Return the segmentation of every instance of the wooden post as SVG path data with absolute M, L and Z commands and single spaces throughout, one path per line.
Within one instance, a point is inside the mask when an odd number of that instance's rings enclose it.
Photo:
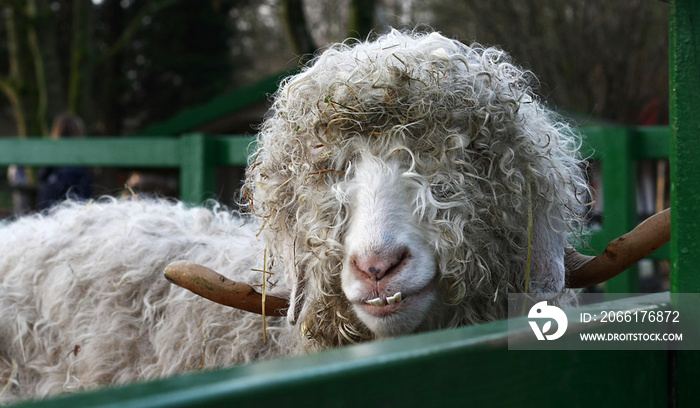
M 630 231 L 637 225 L 636 194 L 636 179 L 635 162 L 632 158 L 632 139 L 631 132 L 626 128 L 614 128 L 607 131 L 607 136 L 603 141 L 606 145 L 606 154 L 602 161 L 603 196 L 603 225 L 609 241 Z M 629 268 L 621 274 L 605 283 L 606 293 L 635 293 L 639 291 L 638 269 L 636 265 Z
M 700 160 L 700 68 L 700 3 L 696 0 L 671 0 L 669 6 L 670 96 L 671 149 L 670 153 L 671 177 L 671 205 L 672 209 L 671 226 L 671 289 L 673 293 L 700 293 L 700 185 L 698 167 Z M 672 372 L 673 377 L 669 379 L 674 386 L 673 407 L 697 407 L 697 381 L 700 376 L 700 350 L 671 352 Z M 700 314 L 700 306 L 680 297 L 674 297 L 674 305 L 684 317 L 684 323 L 697 327 Z
M 211 148 L 209 147 L 214 145 L 202 134 L 190 134 L 181 137 L 180 150 L 181 163 L 180 170 L 180 195 L 183 201 L 192 204 L 200 204 L 209 198 L 215 197 L 216 189 L 216 162 Z
M 700 86 L 700 18 L 700 3 L 695 0 L 676 0 L 670 2 L 670 82 L 671 152 L 670 160 L 671 168 L 672 237 L 671 246 L 672 276 L 672 290 L 679 293 L 688 292 L 700 292 L 700 242 L 700 186 L 698 166 L 700 162 Z

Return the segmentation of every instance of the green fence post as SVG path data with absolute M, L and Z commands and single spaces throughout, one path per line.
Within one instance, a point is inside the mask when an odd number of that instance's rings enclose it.
M 670 65 L 671 91 L 670 95 L 671 137 L 671 175 L 672 239 L 671 246 L 672 276 L 672 288 L 674 292 L 700 292 L 700 276 L 696 273 L 700 267 L 700 183 L 698 179 L 698 166 L 700 159 L 700 3 L 695 0 L 678 0 L 670 2 Z
M 670 93 L 671 149 L 670 159 L 671 171 L 671 291 L 677 293 L 700 292 L 700 205 L 700 183 L 697 179 L 700 156 L 700 64 L 700 3 L 696 0 L 671 0 L 669 9 Z M 697 407 L 697 382 L 700 377 L 700 350 L 678 351 L 675 355 L 676 364 L 675 375 L 675 407 Z M 684 315 L 684 319 L 697 327 L 698 305 L 688 303 L 679 298 L 673 303 Z
M 606 236 L 606 243 L 628 232 L 637 225 L 636 200 L 636 164 L 632 157 L 632 135 L 628 128 L 618 127 L 605 129 L 605 136 L 601 142 L 605 144 L 605 155 L 602 160 L 603 196 L 603 225 Z M 621 274 L 605 283 L 606 293 L 635 293 L 639 291 L 638 266 L 632 266 Z
M 217 162 L 214 160 L 213 143 L 202 134 L 191 134 L 181 136 L 180 143 L 180 154 L 181 158 L 180 173 L 180 194 L 183 201 L 193 204 L 202 204 L 206 199 L 215 197 L 216 185 L 216 168 Z

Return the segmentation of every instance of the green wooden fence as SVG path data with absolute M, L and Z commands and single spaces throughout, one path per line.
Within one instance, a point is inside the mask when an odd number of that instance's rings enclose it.
M 183 200 L 190 203 L 202 203 L 205 199 L 213 197 L 216 190 L 215 181 L 215 171 L 218 166 L 239 165 L 246 165 L 249 146 L 254 139 L 247 137 L 208 137 L 202 134 L 192 134 L 178 137 L 89 138 L 57 140 L 33 138 L 10 138 L 0 139 L 0 166 L 14 164 L 41 166 L 60 166 L 75 165 L 82 166 L 158 168 L 171 167 L 180 169 L 180 187 Z
M 216 169 L 220 166 L 245 166 L 254 138 L 243 136 L 211 137 L 199 133 L 175 137 L 90 138 L 59 140 L 30 138 L 26 139 L 0 139 L 0 165 L 17 164 L 43 166 L 73 165 L 115 167 L 168 167 L 179 168 L 182 200 L 195 204 L 216 196 Z M 644 159 L 660 159 L 669 157 L 669 127 L 636 128 L 622 127 L 581 128 L 584 138 L 583 155 L 602 163 L 603 188 L 611 193 L 604 195 L 604 215 L 602 229 L 591 232 L 590 245 L 579 249 L 592 254 L 602 252 L 608 242 L 632 229 L 637 224 L 636 195 L 636 161 Z M 638 292 L 638 274 L 635 267 L 607 283 L 607 291 L 625 293 Z M 670 259 L 667 245 L 652 256 L 656 259 Z

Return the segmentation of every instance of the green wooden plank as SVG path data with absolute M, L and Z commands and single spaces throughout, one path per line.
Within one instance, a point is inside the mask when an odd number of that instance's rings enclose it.
M 183 135 L 180 139 L 181 147 L 180 190 L 181 199 L 186 202 L 193 204 L 201 204 L 207 199 L 216 197 L 216 162 L 214 152 L 214 143 L 202 134 Z
M 255 152 L 254 137 L 246 136 L 235 136 L 233 137 L 224 137 L 215 139 L 215 149 L 214 153 L 217 164 L 229 166 L 246 166 L 248 161 L 248 156 Z
M 581 127 L 583 138 L 582 155 L 602 162 L 603 175 L 603 189 L 606 193 L 604 207 L 604 228 L 592 232 L 587 246 L 578 249 L 583 253 L 594 255 L 602 253 L 609 242 L 627 232 L 636 226 L 636 159 L 659 159 L 668 158 L 670 146 L 670 135 L 669 128 L 664 126 L 652 127 Z M 637 267 L 633 267 L 621 276 L 609 282 L 606 286 L 607 291 L 620 292 L 632 292 L 638 289 Z M 670 259 L 669 245 L 665 245 L 648 257 L 652 259 Z
M 74 399 L 58 400 L 36 407 L 108 407 L 112 408 L 201 407 L 340 407 L 382 406 L 407 408 L 416 407 L 556 407 L 667 407 L 667 386 L 665 382 L 667 359 L 665 352 L 520 352 L 495 349 L 462 353 L 451 349 L 430 358 L 417 358 L 409 364 L 399 364 L 384 356 L 360 348 L 353 351 L 372 356 L 373 360 L 359 359 L 356 368 L 346 370 L 322 363 L 314 367 L 295 361 L 244 370 L 227 371 L 218 375 L 204 375 L 200 378 L 188 377 L 165 383 L 154 384 L 148 389 L 131 388 L 93 395 L 82 401 Z M 290 379 L 288 368 L 293 365 L 303 365 L 295 370 Z M 284 381 L 277 376 L 280 372 L 290 381 Z
M 184 201 L 194 204 L 200 204 L 206 199 L 215 197 L 216 189 L 216 166 L 245 166 L 252 147 L 253 138 L 248 136 L 231 136 L 223 138 L 213 138 L 197 134 L 183 136 L 179 138 L 156 137 L 128 138 L 92 138 L 59 140 L 43 139 L 22 139 L 14 138 L 0 139 L 0 165 L 17 164 L 35 166 L 91 166 L 114 167 L 180 167 L 181 197 Z
M 606 152 L 608 140 L 623 131 L 629 132 L 631 139 L 631 156 L 635 159 L 665 159 L 669 157 L 670 147 L 670 131 L 668 127 L 664 126 L 636 127 L 600 126 L 593 127 L 585 127 L 578 129 L 583 137 L 582 155 L 598 161 Z
M 237 89 L 230 93 L 214 99 L 204 104 L 186 109 L 164 122 L 155 124 L 139 131 L 137 135 L 155 135 L 168 134 L 177 135 L 188 132 L 195 131 L 197 127 L 209 123 L 259 101 L 264 101 L 267 96 L 276 91 L 281 80 L 298 71 L 294 69 L 283 73 L 270 76 L 253 85 Z
M 20 406 L 25 407 L 116 407 L 135 408 L 174 407 L 242 407 L 283 406 L 355 407 L 364 406 L 430 407 L 467 406 L 479 407 L 510 406 L 536 407 L 547 406 L 586 407 L 652 407 L 667 406 L 669 390 L 666 374 L 669 354 L 664 351 L 611 351 L 507 351 L 507 320 L 491 323 L 379 341 L 293 358 L 281 359 L 216 371 L 193 374 L 147 383 L 69 396 Z M 668 294 L 655 294 L 628 300 L 628 309 L 648 309 L 668 303 Z
M 582 140 L 581 153 L 583 157 L 592 160 L 599 160 L 602 154 L 602 151 L 605 147 L 605 140 L 608 136 L 608 128 L 595 126 L 597 127 L 588 127 L 577 129 L 582 135 Z
M 631 135 L 626 128 L 616 128 L 607 130 L 605 139 L 598 141 L 604 146 L 602 160 L 603 196 L 603 229 L 609 241 L 626 233 L 636 226 L 636 180 L 634 164 L 630 154 L 632 142 Z M 631 293 L 638 292 L 639 287 L 637 267 L 633 266 L 621 274 L 605 283 L 606 291 L 616 293 Z
M 635 127 L 631 129 L 633 141 L 631 154 L 636 159 L 668 159 L 670 154 L 670 129 L 666 126 L 652 126 L 648 127 Z
M 93 166 L 104 166 L 171 167 L 179 166 L 180 154 L 178 140 L 170 138 L 152 138 L 91 138 L 58 140 L 44 139 L 38 139 L 0 138 L 0 165 L 18 164 L 39 166 L 43 165 L 62 166 L 76 165 Z

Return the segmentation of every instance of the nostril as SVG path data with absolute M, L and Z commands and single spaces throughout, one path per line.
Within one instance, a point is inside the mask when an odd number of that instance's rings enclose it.
M 399 249 L 386 251 L 378 250 L 362 256 L 352 256 L 351 263 L 356 273 L 363 275 L 377 281 L 382 279 L 387 275 L 394 273 L 400 270 L 410 258 L 410 251 L 404 247 Z

